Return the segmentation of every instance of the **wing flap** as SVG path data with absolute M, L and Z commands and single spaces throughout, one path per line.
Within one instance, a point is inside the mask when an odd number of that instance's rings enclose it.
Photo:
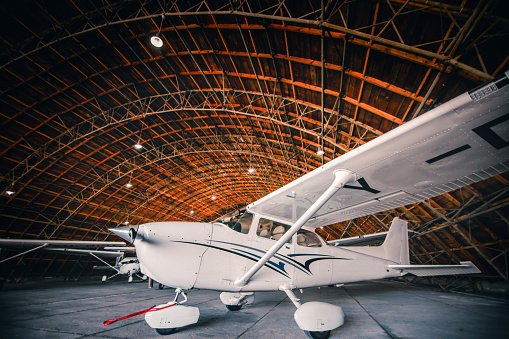
M 417 276 L 434 276 L 445 275 L 468 274 L 473 274 L 480 273 L 480 271 L 472 262 L 468 261 L 464 261 L 457 265 L 388 265 L 389 268 L 397 270 L 400 270 L 402 275 L 409 273 L 413 274 Z

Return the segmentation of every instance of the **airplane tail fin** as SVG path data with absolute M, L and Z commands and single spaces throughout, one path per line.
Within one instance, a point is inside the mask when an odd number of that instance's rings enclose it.
M 384 242 L 381 246 L 384 252 L 386 259 L 397 262 L 402 265 L 406 265 L 410 264 L 409 258 L 408 235 L 408 229 L 407 222 L 400 219 L 396 217 L 393 220 L 388 233 Z

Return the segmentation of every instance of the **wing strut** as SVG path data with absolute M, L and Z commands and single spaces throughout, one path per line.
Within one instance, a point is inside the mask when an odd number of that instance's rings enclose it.
M 335 178 L 331 185 L 309 208 L 292 226 L 262 257 L 258 260 L 248 272 L 234 283 L 237 286 L 245 286 L 255 273 L 269 261 L 272 257 L 284 244 L 288 242 L 291 237 L 301 229 L 301 228 L 339 189 L 348 184 L 354 183 L 357 179 L 356 175 L 352 172 L 347 170 L 338 170 L 334 172 Z
M 88 253 L 91 255 L 108 266 L 118 272 L 116 275 L 118 275 L 120 272 L 120 270 L 113 266 L 109 264 L 109 263 L 102 259 L 98 257 L 98 256 L 91 252 Z
M 35 248 L 33 248 L 24 252 L 18 254 L 10 257 L 1 261 L 0 262 L 1 263 L 23 255 L 33 251 L 35 251 L 42 248 L 47 246 L 49 244 L 45 243 L 47 244 L 44 244 Z

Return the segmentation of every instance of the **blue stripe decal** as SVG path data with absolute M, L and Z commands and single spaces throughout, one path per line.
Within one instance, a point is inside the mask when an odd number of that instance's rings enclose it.
M 274 262 L 270 260 L 266 263 L 267 266 L 267 264 L 274 267 L 275 268 L 288 274 L 284 268 L 285 264 L 286 263 L 281 260 L 278 265 Z M 254 261 L 257 261 L 262 257 L 260 256 L 251 254 L 257 259 Z M 249 253 L 241 250 L 239 251 L 245 253 L 249 254 L 251 253 Z
M 298 269 L 302 272 L 308 275 L 312 275 L 311 270 L 310 272 L 307 268 L 306 270 L 306 265 L 299 262 L 289 257 L 294 255 L 290 254 L 286 256 L 276 253 L 273 257 L 288 264 Z M 228 245 L 241 247 L 255 251 L 265 254 L 267 252 L 265 251 L 251 247 L 237 244 L 233 243 L 218 241 L 214 242 L 226 244 Z M 258 259 L 262 257 L 260 256 L 259 255 Z
M 243 254 L 230 249 L 219 247 L 214 246 L 206 244 L 182 241 L 176 241 L 174 242 L 189 244 L 200 246 L 202 246 L 224 251 L 240 256 L 253 261 L 256 262 L 258 259 L 253 258 Z M 282 272 L 273 267 L 270 266 L 266 264 L 267 267 L 281 274 L 287 278 L 291 278 L 290 277 L 285 271 Z
M 313 275 L 310 269 L 311 264 L 317 261 L 329 259 L 336 260 L 352 260 L 347 258 L 339 258 L 324 254 L 306 254 L 302 253 L 298 254 L 292 254 L 284 255 L 276 253 L 273 257 L 281 262 L 276 264 L 274 261 L 270 260 L 265 264 L 266 267 L 290 279 L 289 273 L 285 270 L 285 263 L 295 268 L 308 275 Z M 207 247 L 223 251 L 240 256 L 255 262 L 259 260 L 261 256 L 257 254 L 247 251 L 248 249 L 265 255 L 266 251 L 251 247 L 227 242 L 215 241 L 214 242 L 247 249 L 246 250 L 235 248 L 230 248 L 222 247 L 206 244 L 182 241 L 175 241 L 175 242 Z M 313 257 L 308 259 L 303 263 L 293 259 L 290 257 L 307 257 Z

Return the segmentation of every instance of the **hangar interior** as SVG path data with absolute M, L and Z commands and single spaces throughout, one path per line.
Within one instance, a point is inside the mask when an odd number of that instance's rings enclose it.
M 339 156 L 490 80 L 509 69 L 509 22 L 503 1 L 489 0 L 364 0 L 316 1 L 263 0 L 143 1 L 117 0 L 107 1 L 77 0 L 69 1 L 11 1 L 2 3 L 0 67 L 1 162 L 0 239 L 118 240 L 107 228 L 164 220 L 209 221 L 252 202 Z M 503 281 L 508 279 L 509 216 L 507 212 L 509 173 L 503 173 L 416 204 L 324 227 L 318 231 L 327 241 L 385 231 L 395 216 L 405 219 L 416 233 L 410 239 L 410 260 L 417 264 L 455 264 L 468 259 L 483 271 L 476 279 Z M 94 273 L 95 258 L 42 252 L 32 252 L 2 264 L 2 279 L 14 282 L 42 276 L 62 276 L 73 280 Z M 17 253 L 13 250 L 3 249 L 2 259 Z M 163 46 L 155 47 L 150 40 L 156 35 Z

